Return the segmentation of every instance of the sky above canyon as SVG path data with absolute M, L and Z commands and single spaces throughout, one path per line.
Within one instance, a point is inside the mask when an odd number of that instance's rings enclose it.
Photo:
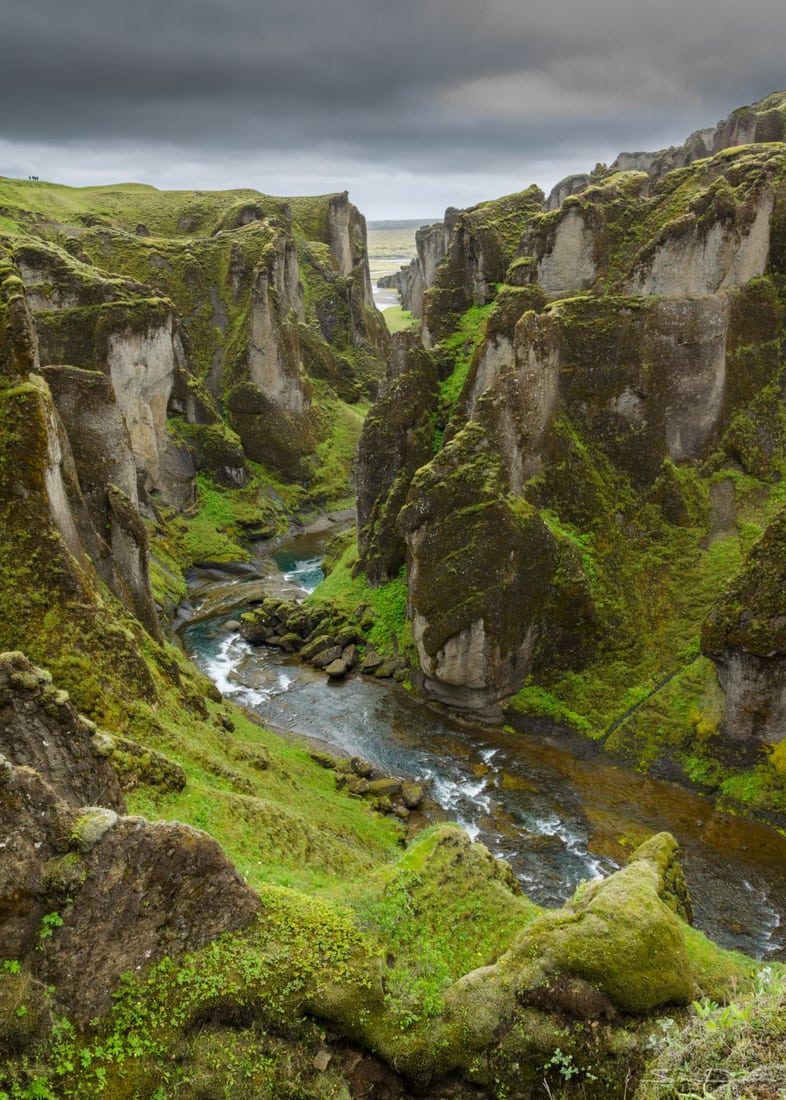
M 537 183 L 546 190 L 568 173 L 585 171 L 625 150 L 656 149 L 681 142 L 694 129 L 713 125 L 734 108 L 786 87 L 782 0 L 657 0 L 386 0 L 13 0 L 4 8 L 0 76 L 0 175 L 46 179 L 74 185 L 137 181 L 163 188 L 203 189 L 249 187 L 277 195 L 314 194 L 345 190 L 369 218 L 439 217 L 447 205 L 465 206 Z

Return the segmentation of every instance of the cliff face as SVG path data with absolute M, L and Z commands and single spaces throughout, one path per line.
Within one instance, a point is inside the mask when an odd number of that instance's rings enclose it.
M 560 717 L 584 728 L 613 733 L 609 745 L 636 758 L 665 751 L 650 742 L 657 707 L 647 697 L 696 654 L 702 619 L 776 509 L 784 461 L 782 382 L 784 231 L 786 215 L 786 146 L 781 142 L 786 99 L 775 95 L 677 150 L 566 182 L 547 203 L 533 190 L 452 216 L 446 255 L 425 295 L 421 348 L 398 344 L 393 368 L 361 439 L 357 476 L 361 560 L 372 580 L 385 580 L 406 557 L 412 630 L 425 693 L 456 707 L 483 710 L 515 694 L 514 709 Z M 717 662 L 726 698 L 721 712 L 706 660 L 690 668 L 693 721 L 669 717 L 669 753 L 695 755 L 697 721 L 735 740 L 783 739 L 777 649 L 742 654 L 725 612 L 716 611 L 703 645 Z M 380 425 L 424 442 L 397 461 L 395 446 L 376 462 Z M 401 412 L 401 379 L 412 395 L 407 407 L 423 409 L 419 420 Z M 769 718 L 752 719 L 752 697 L 766 694 Z M 432 458 L 424 463 L 425 437 L 431 433 Z M 621 697 L 644 700 L 629 709 Z
M 283 742 L 222 698 L 161 634 L 156 608 L 180 599 L 178 569 L 201 557 L 242 555 L 241 538 L 274 529 L 283 509 L 328 501 L 346 490 L 347 454 L 362 417 L 353 407 L 376 390 L 385 337 L 370 301 L 363 220 L 344 195 L 287 202 L 252 193 L 167 195 L 136 187 L 81 191 L 0 181 L 5 234 L 0 249 L 0 647 L 0 741 L 0 1081 L 13 1095 L 322 1096 L 534 1096 L 576 1064 L 586 1096 L 623 1096 L 648 1053 L 654 1015 L 751 985 L 751 968 L 686 930 L 691 908 L 670 835 L 652 838 L 617 875 L 579 888 L 562 909 L 544 913 L 522 896 L 509 868 L 452 826 L 431 830 L 402 854 L 402 828 L 341 789 L 329 758 Z M 444 257 L 424 295 L 425 339 L 401 338 L 359 446 L 358 506 L 368 578 L 398 585 L 386 611 L 397 616 L 407 567 L 412 640 L 426 693 L 449 704 L 491 713 L 529 674 L 552 687 L 549 704 L 577 717 L 590 670 L 651 673 L 653 656 L 683 643 L 678 620 L 704 611 L 707 584 L 734 571 L 716 551 L 774 513 L 786 437 L 781 381 L 783 204 L 781 149 L 750 147 L 649 195 L 638 174 L 614 176 L 546 215 L 536 189 L 455 215 Z M 752 682 L 781 657 L 780 528 L 776 519 L 705 630 L 740 715 Z M 688 285 L 709 288 L 700 298 L 655 294 L 684 237 Z M 775 692 L 756 735 L 771 738 L 784 706 Z M 639 666 L 624 662 L 637 643 L 647 651 Z
M 2 344 L 0 348 L 0 395 L 3 405 L 3 643 L 51 666 L 86 711 L 102 713 L 110 682 L 118 695 L 156 699 L 155 678 L 142 655 L 146 634 L 160 646 L 159 610 L 174 607 L 185 591 L 181 571 L 193 560 L 213 555 L 241 557 L 243 535 L 275 533 L 296 507 L 345 497 L 349 487 L 348 437 L 362 423 L 352 404 L 374 392 L 388 338 L 371 299 L 364 221 L 344 194 L 290 203 L 250 193 L 165 194 L 142 188 L 16 192 L 9 181 L 0 190 L 13 207 L 17 230 L 2 237 Z M 210 494 L 230 490 L 220 518 L 201 521 Z M 178 681 L 162 651 L 155 648 L 153 660 L 166 682 Z M 297 480 L 289 497 L 270 487 L 275 483 Z M 188 533 L 191 517 L 203 525 L 201 539 Z M 331 454 L 335 435 L 341 437 L 342 455 Z
M 448 210 L 444 222 L 420 227 L 415 234 L 416 255 L 409 264 L 394 275 L 385 278 L 380 284 L 394 288 L 399 291 L 402 307 L 418 318 L 422 318 L 424 293 L 433 284 L 437 269 L 446 255 L 449 238 L 449 226 L 456 211 Z
M 145 698 L 154 695 L 152 676 L 138 648 L 146 630 L 157 640 L 161 635 L 149 587 L 147 571 L 147 537 L 137 509 L 136 465 L 122 418 L 104 373 L 55 369 L 52 389 L 41 369 L 36 331 L 20 277 L 5 257 L 0 308 L 4 334 L 0 372 L 2 543 L 2 597 L 3 635 L 6 645 L 40 654 L 48 651 L 48 639 L 56 639 L 53 656 L 71 670 L 63 679 L 86 699 L 105 673 Z M 125 630 L 117 620 L 119 611 L 101 585 L 117 596 L 129 617 Z M 66 425 L 69 420 L 77 442 L 75 458 Z
M 33 314 L 42 362 L 103 371 L 109 378 L 130 437 L 143 491 L 180 510 L 195 503 L 195 471 L 202 470 L 222 484 L 241 486 L 249 481 L 245 456 L 282 478 L 317 483 L 312 453 L 330 434 L 335 416 L 334 395 L 351 402 L 373 393 L 388 340 L 383 323 L 374 309 L 367 264 L 365 222 L 345 195 L 289 202 L 247 192 L 169 195 L 133 189 L 105 192 L 104 213 L 80 212 L 76 195 L 69 225 L 23 215 L 23 232 L 8 241 Z

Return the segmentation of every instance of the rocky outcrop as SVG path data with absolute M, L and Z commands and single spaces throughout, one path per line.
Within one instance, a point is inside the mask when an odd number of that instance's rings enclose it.
M 545 605 L 558 560 L 553 538 L 533 509 L 504 497 L 501 464 L 474 423 L 457 435 L 430 464 L 422 468 L 413 479 L 398 523 L 406 538 L 412 630 L 428 695 L 458 708 L 483 711 L 515 689 L 529 670 Z M 515 606 L 515 618 L 508 613 Z
M 6 340 L 0 365 L 0 519 L 4 536 L 0 548 L 0 563 L 8 579 L 0 597 L 6 645 L 26 649 L 41 660 L 54 633 L 57 667 L 70 666 L 65 685 L 76 695 L 90 696 L 100 667 L 123 667 L 122 679 L 146 698 L 153 694 L 152 678 L 132 632 L 121 633 L 99 592 L 101 575 L 156 634 L 158 629 L 146 580 L 146 542 L 139 515 L 134 506 L 128 455 L 124 456 L 122 435 L 113 448 L 115 459 L 93 454 L 94 464 L 88 461 L 92 444 L 103 445 L 102 431 L 112 426 L 113 406 L 101 382 L 86 403 L 81 472 L 89 497 L 84 497 L 69 437 L 39 365 L 36 332 L 21 280 L 11 275 L 2 286 L 6 293 L 0 307 Z M 131 498 L 107 480 L 114 474 L 131 490 Z M 16 585 L 21 562 L 24 574 L 24 596 L 20 600 Z M 69 650 L 68 640 L 77 632 L 81 646 Z M 88 651 L 94 647 L 100 658 L 95 666 Z
M 631 172 L 646 173 L 654 182 L 671 172 L 688 166 L 699 160 L 709 158 L 724 150 L 752 144 L 782 142 L 786 136 L 786 93 L 774 93 L 749 107 L 738 108 L 715 126 L 697 130 L 690 134 L 683 144 L 654 152 L 621 152 L 609 166 L 598 165 L 593 173 L 572 175 L 557 183 L 550 193 L 547 202 L 547 209 L 556 210 L 568 196 L 577 194 L 610 174 Z
M 452 1014 L 466 1020 L 475 1017 L 488 1038 L 487 1029 L 499 1011 L 512 1013 L 514 1004 L 548 1006 L 575 1018 L 591 1019 L 623 1013 L 645 1013 L 665 1004 L 688 1004 L 695 991 L 678 912 L 682 912 L 684 889 L 675 859 L 676 843 L 670 834 L 658 834 L 635 851 L 626 867 L 610 877 L 581 887 L 562 909 L 544 915 L 532 923 L 495 965 L 467 974 L 449 991 L 446 1000 Z
M 537 281 L 548 296 L 557 298 L 589 289 L 594 283 L 597 273 L 594 257 L 595 236 L 592 226 L 587 224 L 579 209 L 571 208 L 559 222 L 550 243 L 550 249 L 538 259 Z
M 154 298 L 149 288 L 127 279 L 103 277 L 94 269 L 51 245 L 23 243 L 16 248 L 15 256 L 26 285 L 35 322 L 42 365 L 63 364 L 106 373 L 128 432 L 142 490 L 161 494 L 166 503 L 182 508 L 194 502 L 193 466 L 187 453 L 176 445 L 166 431 L 167 412 L 177 377 L 189 375 L 178 320 L 170 304 Z
M 315 444 L 315 425 L 311 416 L 311 391 L 303 361 L 297 323 L 304 319 L 302 293 L 292 239 L 282 236 L 273 241 L 264 260 L 254 271 L 244 344 L 239 357 L 224 373 L 230 421 L 240 437 L 245 452 L 251 459 L 276 469 L 293 479 L 304 474 L 303 462 L 310 456 Z
M 183 354 L 174 316 L 170 314 L 158 324 L 152 323 L 141 332 L 125 328 L 108 336 L 107 345 L 107 368 L 117 401 L 124 417 L 134 455 L 147 493 L 160 492 L 165 502 L 183 509 L 194 502 L 193 467 L 190 457 L 173 442 L 166 430 L 167 412 L 176 374 L 184 369 Z
M 676 843 L 669 834 L 658 834 L 635 851 L 628 865 L 610 878 L 583 885 L 562 909 L 536 917 L 497 961 L 466 974 L 444 992 L 445 1009 L 417 1043 L 397 1052 L 396 1065 L 420 1092 L 434 1086 L 448 1073 L 466 1075 L 482 1089 L 510 1075 L 518 1086 L 543 1079 L 535 1067 L 544 1066 L 554 1051 L 553 1026 L 558 1025 L 563 1036 L 577 1038 L 588 1028 L 596 1040 L 592 1048 L 607 1079 L 598 1095 L 608 1095 L 613 1078 L 626 1076 L 620 1065 L 635 1052 L 637 1042 L 622 1022 L 667 1005 L 686 1005 L 695 997 L 695 985 L 679 915 L 686 913 L 684 883 L 675 857 Z M 482 846 L 470 846 L 450 829 L 435 838 L 443 856 L 452 854 L 454 865 L 442 873 L 447 890 L 455 888 L 455 879 L 463 876 L 457 865 L 465 861 L 467 878 L 479 869 Z M 377 1050 L 390 1059 L 393 1050 L 383 1013 L 378 1013 L 366 1032 Z M 494 1051 L 490 1066 L 480 1054 Z
M 394 342 L 386 379 L 378 402 L 367 417 L 359 445 L 355 468 L 355 487 L 360 547 L 369 580 L 373 583 L 395 576 L 405 561 L 405 540 L 395 524 L 415 472 L 431 458 L 434 447 L 434 429 L 428 414 L 436 410 L 438 381 L 435 365 L 414 336 L 400 334 Z
M 7 838 L 0 864 L 0 901 L 4 948 L 11 958 L 31 960 L 34 976 L 56 987 L 56 1005 L 75 1021 L 84 1023 L 109 1009 L 112 993 L 122 973 L 148 966 L 168 954 L 182 954 L 226 931 L 248 925 L 258 910 L 258 898 L 245 886 L 212 837 L 184 825 L 148 822 L 101 807 L 78 807 L 60 800 L 38 772 L 3 761 L 0 788 L 0 827 Z M 54 912 L 58 920 L 43 920 Z
M 577 173 L 564 178 L 555 185 L 550 192 L 546 201 L 546 209 L 550 211 L 558 209 L 566 198 L 582 191 L 588 186 L 592 177 L 586 173 Z
M 95 727 L 75 711 L 66 692 L 53 686 L 51 674 L 33 665 L 21 652 L 0 654 L 0 751 L 11 764 L 31 768 L 43 777 L 58 799 L 73 805 L 102 805 L 121 813 L 126 810 L 116 772 L 93 743 Z
M 786 512 L 781 511 L 769 525 L 751 553 L 742 572 L 716 604 L 703 625 L 702 649 L 715 663 L 724 693 L 723 731 L 733 742 L 758 744 L 781 741 L 786 731 L 786 587 Z
M 728 287 L 740 286 L 763 274 L 768 264 L 770 248 L 770 226 L 774 203 L 773 195 L 766 191 L 753 197 L 747 219 L 738 221 L 735 209 L 716 209 L 714 219 L 680 225 L 678 230 L 667 235 L 638 260 L 626 288 L 628 292 L 645 295 L 659 295 L 675 298 L 708 296 Z
M 509 196 L 462 211 L 449 211 L 446 220 L 449 234 L 445 258 L 436 270 L 433 282 L 424 295 L 423 314 L 423 344 L 429 348 L 453 331 L 460 315 L 472 306 L 488 304 L 494 296 L 496 285 L 504 281 L 509 265 L 516 255 L 522 235 L 532 215 L 542 208 L 543 194 L 536 186 L 520 194 Z
M 406 267 L 402 267 L 395 275 L 387 277 L 379 281 L 379 286 L 386 286 L 398 290 L 402 307 L 412 313 L 414 317 L 420 318 L 423 314 L 423 302 L 425 291 L 433 285 L 437 270 L 442 261 L 445 257 L 449 238 L 449 226 L 457 212 L 449 209 L 443 222 L 421 227 L 415 233 L 416 255 Z
M 570 185 L 551 211 L 534 190 L 457 214 L 444 258 L 424 299 L 423 352 L 396 350 L 386 385 L 361 438 L 356 472 L 360 560 L 373 584 L 393 577 L 406 551 L 410 619 L 426 695 L 454 706 L 487 710 L 528 683 L 536 699 L 560 682 L 571 721 L 583 722 L 584 686 L 571 696 L 570 677 L 577 671 L 591 695 L 611 650 L 622 656 L 642 633 L 654 632 L 693 598 L 669 571 L 667 607 L 644 603 L 633 579 L 638 560 L 672 554 L 671 530 L 691 528 L 697 571 L 705 567 L 702 552 L 718 536 L 713 516 L 725 462 L 740 462 L 752 476 L 763 477 L 762 500 L 783 472 L 786 455 L 779 418 L 783 313 L 779 276 L 785 265 L 786 147 L 780 142 L 727 147 L 749 124 L 741 117 L 719 137 L 721 151 L 656 178 L 651 164 L 634 159 Z M 727 659 L 737 681 L 751 676 L 750 697 L 762 689 L 750 655 L 743 675 L 738 651 Z M 697 580 L 701 592 L 692 608 L 694 640 L 715 591 Z M 735 517 L 725 516 L 722 537 L 738 537 Z M 771 738 L 780 717 L 762 726 Z M 780 98 L 767 107 L 780 116 Z M 426 454 L 432 427 L 434 454 Z
M 102 580 L 155 637 L 160 637 L 160 627 L 150 588 L 147 535 L 140 516 L 137 482 L 137 464 L 123 414 L 116 401 L 110 381 L 103 373 L 72 367 L 47 367 L 44 372 L 71 447 L 81 492 L 92 524 L 83 524 L 82 536 L 92 563 Z
M 186 825 L 148 822 L 141 818 L 125 817 L 123 795 L 106 746 L 113 740 L 77 714 L 65 692 L 54 687 L 49 675 L 31 664 L 20 652 L 0 655 L 0 833 L 3 837 L 0 865 L 0 920 L 4 949 L 9 958 L 29 962 L 33 977 L 56 987 L 56 1005 L 75 1021 L 85 1022 L 109 1009 L 113 991 L 122 973 L 148 966 L 165 955 L 194 949 L 222 932 L 248 925 L 258 910 L 259 900 L 240 878 L 213 839 Z
M 176 225 L 167 217 L 150 226 L 125 217 L 122 200 L 113 204 L 113 217 L 89 218 L 65 239 L 65 247 L 34 235 L 17 237 L 12 244 L 35 318 L 42 362 L 102 371 L 109 377 L 131 441 L 143 494 L 183 511 L 195 503 L 195 469 L 230 488 L 247 484 L 251 474 L 246 457 L 288 480 L 313 481 L 320 477 L 312 458 L 315 446 L 330 437 L 334 405 L 312 407 L 312 378 L 327 382 L 342 399 L 355 401 L 374 390 L 388 339 L 384 323 L 374 306 L 368 267 L 365 221 L 344 193 L 290 203 L 252 193 L 213 195 L 189 205 L 186 194 L 179 200 L 185 210 Z

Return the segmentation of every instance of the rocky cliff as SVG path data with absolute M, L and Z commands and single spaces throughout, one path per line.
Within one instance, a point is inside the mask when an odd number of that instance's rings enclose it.
M 509 867 L 452 825 L 432 828 L 405 848 L 403 826 L 372 809 L 327 755 L 284 741 L 220 697 L 167 638 L 160 619 L 184 593 L 183 571 L 192 561 L 242 557 L 245 542 L 344 494 L 366 399 L 381 391 L 359 442 L 357 475 L 361 562 L 350 547 L 329 580 L 354 567 L 357 592 L 384 585 L 339 631 L 341 656 L 376 637 L 373 607 L 382 608 L 398 677 L 409 654 L 424 693 L 457 708 L 492 715 L 511 697 L 510 722 L 527 722 L 533 712 L 606 734 L 609 746 L 646 766 L 655 759 L 706 776 L 742 743 L 768 754 L 745 772 L 712 773 L 751 785 L 771 809 L 782 796 L 782 686 L 781 512 L 786 432 L 782 395 L 784 149 L 778 142 L 729 150 L 653 179 L 640 171 L 604 173 L 549 213 L 537 188 L 451 215 L 440 264 L 423 239 L 423 331 L 397 341 L 380 385 L 387 338 L 371 305 L 363 219 L 344 195 L 282 201 L 253 192 L 168 194 L 137 186 L 79 190 L 0 179 L 0 943 L 0 1093 L 10 1097 L 226 1097 L 533 1098 L 560 1088 L 580 1097 L 625 1097 L 642 1077 L 656 1035 L 693 999 L 748 995 L 756 964 L 720 951 L 689 927 L 691 905 L 670 835 L 645 841 L 616 875 L 581 887 L 561 909 L 543 912 L 522 895 Z M 310 604 L 301 617 L 318 630 L 320 611 Z
M 456 707 L 490 713 L 507 699 L 508 714 L 545 714 L 606 738 L 610 749 L 649 763 L 667 756 L 672 769 L 699 770 L 696 761 L 721 752 L 720 743 L 782 742 L 778 644 L 749 652 L 728 616 L 759 622 L 765 597 L 745 581 L 778 538 L 768 532 L 738 581 L 734 580 L 745 556 L 780 508 L 779 486 L 786 458 L 782 396 L 786 192 L 785 97 L 776 94 L 666 154 L 621 160 L 559 186 L 548 201 L 535 189 L 451 215 L 446 253 L 425 293 L 420 340 L 397 343 L 387 380 L 360 439 L 357 474 L 360 565 L 373 583 L 385 583 L 405 562 L 417 674 L 427 695 Z M 765 805 L 786 805 L 779 749 L 759 773 Z M 719 670 L 698 654 L 702 623 L 726 583 L 739 586 L 712 612 L 702 645 Z M 675 714 L 675 674 L 689 702 L 690 719 Z M 777 633 L 779 609 L 774 599 L 768 629 Z M 753 718 L 755 696 L 768 713 Z

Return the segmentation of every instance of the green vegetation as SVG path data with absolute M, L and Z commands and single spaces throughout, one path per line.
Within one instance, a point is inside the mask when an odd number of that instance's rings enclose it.
M 786 1024 L 786 987 L 783 976 L 769 967 L 763 967 L 757 976 L 754 991 L 723 1006 L 707 997 L 694 1001 L 692 1015 L 677 1028 L 673 1019 L 663 1019 L 652 1037 L 652 1048 L 658 1053 L 649 1065 L 636 1095 L 642 1100 L 676 1100 L 696 1096 L 715 1098 L 777 1095 L 782 1092 L 785 1081 L 782 1055 Z
M 348 615 L 357 616 L 368 623 L 367 641 L 380 653 L 412 656 L 412 642 L 410 625 L 407 616 L 407 586 L 406 571 L 402 568 L 397 576 L 387 583 L 374 587 L 369 586 L 365 574 L 359 567 L 357 547 L 353 544 L 344 551 L 327 576 L 305 602 L 307 606 L 334 605 Z
M 440 419 L 446 423 L 457 402 L 466 382 L 474 356 L 485 334 L 485 327 L 492 304 L 482 306 L 474 306 L 461 316 L 459 325 L 456 331 L 444 339 L 440 347 L 446 354 L 452 366 L 451 373 L 440 383 Z
M 643 771 L 661 764 L 731 806 L 786 814 L 786 742 L 734 755 L 724 740 L 729 705 L 715 673 L 734 654 L 762 660 L 785 657 L 786 447 L 782 338 L 786 154 L 775 144 L 731 150 L 647 184 L 641 173 L 596 173 L 589 189 L 545 215 L 537 188 L 459 213 L 447 257 L 423 306 L 428 348 L 402 334 L 382 401 L 366 416 L 389 339 L 366 303 L 360 222 L 342 195 L 284 201 L 250 191 L 166 194 L 133 185 L 79 190 L 0 179 L 0 648 L 23 649 L 55 677 L 48 695 L 36 670 L 3 687 L 54 721 L 69 701 L 109 732 L 72 717 L 87 746 L 115 766 L 129 813 L 179 825 L 192 853 L 214 836 L 254 895 L 232 877 L 251 914 L 211 942 L 197 930 L 170 958 L 149 949 L 118 984 L 110 1011 L 93 1019 L 69 998 L 78 905 L 101 904 L 101 852 L 127 844 L 124 880 L 134 880 L 134 830 L 166 840 L 174 831 L 121 820 L 111 811 L 47 803 L 60 822 L 44 870 L 8 903 L 15 920 L 34 914 L 18 955 L 0 965 L 0 1099 L 344 1098 L 360 1062 L 420 1095 L 444 1088 L 503 1099 L 515 1090 L 585 1100 L 626 1096 L 720 1096 L 783 1088 L 784 974 L 718 948 L 686 924 L 691 905 L 669 834 L 647 840 L 617 875 L 581 885 L 562 908 L 544 911 L 522 896 L 510 869 L 452 825 L 433 826 L 404 844 L 404 824 L 371 808 L 329 757 L 268 731 L 249 713 L 225 703 L 140 607 L 149 568 L 154 597 L 165 614 L 185 595 L 184 571 L 196 561 L 243 561 L 249 540 L 278 534 L 293 517 L 346 503 L 357 445 L 361 548 L 334 546 L 327 578 L 297 613 L 345 626 L 349 642 L 404 671 L 417 662 L 436 697 L 480 708 L 506 697 L 511 726 L 525 728 L 533 714 L 575 727 Z M 637 296 L 661 249 L 702 241 L 720 225 L 743 239 L 765 193 L 773 195 L 771 269 L 743 286 L 676 299 Z M 549 304 L 534 280 L 566 214 L 578 212 L 592 241 L 593 286 Z M 165 380 L 150 402 L 137 384 L 133 413 L 122 406 L 137 450 L 119 438 L 116 468 L 90 458 L 90 447 L 132 385 L 140 347 Z M 68 428 L 68 388 L 37 369 L 68 363 L 103 393 L 76 432 Z M 7 766 L 0 776 L 0 799 L 12 822 L 34 812 L 34 774 Z M 163 845 L 155 889 L 173 875 Z M 149 896 L 128 903 L 142 925 Z M 347 214 L 349 232 L 338 241 L 335 213 Z
M 383 316 L 388 330 L 391 334 L 404 331 L 413 331 L 417 329 L 420 323 L 419 319 L 414 317 L 409 311 L 400 306 L 389 307 L 383 311 Z

